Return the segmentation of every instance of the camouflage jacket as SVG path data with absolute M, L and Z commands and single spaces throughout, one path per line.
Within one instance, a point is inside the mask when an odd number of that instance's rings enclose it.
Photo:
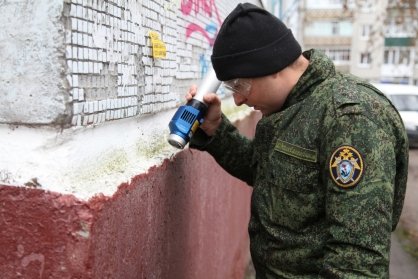
M 390 102 L 374 87 L 354 77 L 336 72 L 331 60 L 318 51 L 312 50 L 303 53 L 310 61 L 309 66 L 289 95 L 281 111 L 261 119 L 257 125 L 254 140 L 249 140 L 240 135 L 231 123 L 224 117 L 221 125 L 214 136 L 208 139 L 199 130 L 193 138 L 190 147 L 208 151 L 225 170 L 253 186 L 249 229 L 251 254 L 258 278 L 388 278 L 390 241 L 391 231 L 395 228 L 401 214 L 406 187 L 408 160 L 408 142 L 401 118 Z

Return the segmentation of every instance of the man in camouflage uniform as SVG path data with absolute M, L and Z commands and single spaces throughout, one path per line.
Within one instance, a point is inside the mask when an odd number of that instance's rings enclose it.
M 389 278 L 390 232 L 395 228 L 400 216 L 406 188 L 408 157 L 408 142 L 400 116 L 386 97 L 371 85 L 354 77 L 336 72 L 331 60 L 316 50 L 302 52 L 289 29 L 280 21 L 264 10 L 250 4 L 239 4 L 225 20 L 214 44 L 212 63 L 218 78 L 233 91 L 234 100 L 237 105 L 246 104 L 262 112 L 263 118 L 258 122 L 254 140 L 249 140 L 239 134 L 234 126 L 221 114 L 219 98 L 214 94 L 207 94 L 204 99 L 209 106 L 205 122 L 192 139 L 190 146 L 210 153 L 224 169 L 253 187 L 249 229 L 252 258 L 258 278 Z M 192 87 L 187 97 L 189 99 L 195 94 L 196 88 Z

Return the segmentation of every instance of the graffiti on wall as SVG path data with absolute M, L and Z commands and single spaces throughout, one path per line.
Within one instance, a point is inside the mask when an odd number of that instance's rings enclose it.
M 185 32 L 185 36 L 186 40 L 192 36 L 192 34 L 197 33 L 201 35 L 208 43 L 212 47 L 218 31 L 218 27 L 222 24 L 222 22 L 215 0 L 182 0 L 180 6 L 180 10 L 183 16 L 188 16 L 192 15 L 197 16 L 202 16 L 210 20 L 208 24 L 202 23 L 196 23 L 192 21 L 186 26 Z M 210 65 L 210 59 L 208 53 L 203 53 L 199 57 L 200 71 L 201 77 L 205 75 Z M 179 5 L 180 0 L 176 1 Z
M 201 76 L 204 76 L 208 70 L 209 64 L 209 60 L 205 54 L 203 53 L 202 53 L 199 58 L 199 62 L 200 66 Z
M 218 28 L 222 22 L 216 5 L 215 0 L 182 0 L 181 3 L 180 9 L 183 15 L 186 16 L 190 15 L 193 11 L 195 15 L 203 14 L 203 16 L 208 17 L 215 20 L 217 23 L 213 22 L 213 21 L 205 26 L 202 26 L 196 23 L 189 23 L 186 28 L 186 40 L 194 33 L 200 33 L 208 42 L 211 47 L 214 42 Z

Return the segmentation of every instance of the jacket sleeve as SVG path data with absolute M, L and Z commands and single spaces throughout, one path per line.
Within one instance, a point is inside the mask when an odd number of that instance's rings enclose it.
M 253 154 L 253 141 L 240 134 L 237 130 L 223 114 L 222 117 L 222 121 L 220 126 L 213 137 L 208 137 L 202 130 L 198 129 L 190 142 L 190 147 L 204 151 L 206 151 L 213 156 L 219 165 L 230 174 L 244 181 L 249 185 L 252 186 L 254 179 L 254 171 L 255 173 Z
M 326 194 L 326 211 L 325 209 L 328 236 L 326 240 L 324 262 L 320 274 L 320 278 L 388 278 L 390 242 L 392 227 L 392 217 L 394 189 L 396 171 L 395 148 L 394 138 L 379 127 L 369 118 L 364 114 L 359 113 L 341 115 L 335 120 L 323 139 L 321 146 L 322 176 Z

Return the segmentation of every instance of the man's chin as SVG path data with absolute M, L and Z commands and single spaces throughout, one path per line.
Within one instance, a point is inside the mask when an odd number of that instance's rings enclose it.
M 256 111 L 260 112 L 263 116 L 268 116 L 268 113 L 264 110 L 262 108 L 254 107 L 253 109 Z
M 266 111 L 264 110 L 256 110 L 259 111 L 261 113 L 263 117 L 266 117 L 271 115 L 275 112 Z
M 251 108 L 255 111 L 257 111 L 261 113 L 263 117 L 264 116 L 268 116 L 272 113 L 266 111 L 259 107 L 255 106 L 251 106 Z

